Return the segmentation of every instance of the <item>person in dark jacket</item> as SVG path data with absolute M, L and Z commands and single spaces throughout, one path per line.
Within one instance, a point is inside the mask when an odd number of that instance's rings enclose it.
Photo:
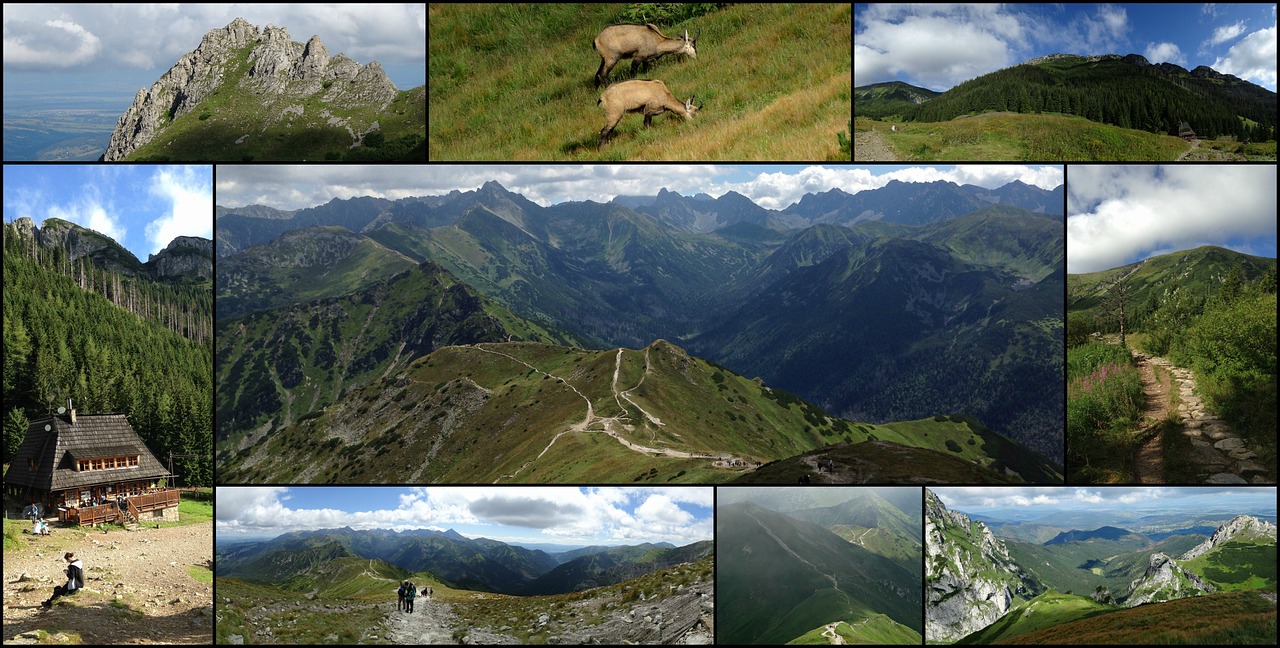
M 84 587 L 84 575 L 82 562 L 74 557 L 74 552 L 68 552 L 64 555 L 64 559 L 69 565 L 64 571 L 68 579 L 65 586 L 56 586 L 51 598 L 41 603 L 46 608 L 51 608 L 54 601 L 61 596 L 74 595 Z

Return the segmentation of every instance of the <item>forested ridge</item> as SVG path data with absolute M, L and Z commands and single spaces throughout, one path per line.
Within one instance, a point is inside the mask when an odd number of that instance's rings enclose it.
M 123 413 L 158 458 L 167 465 L 170 453 L 188 456 L 174 459 L 174 469 L 183 484 L 212 484 L 212 292 L 208 284 L 176 285 L 120 276 L 79 261 L 71 261 L 64 250 L 36 245 L 6 224 L 3 261 L 3 369 L 4 451 L 6 464 L 21 443 L 29 421 L 46 417 L 70 398 L 81 415 Z
M 1204 67 L 1190 72 L 1169 64 L 1152 65 L 1117 59 L 1093 61 L 1079 57 L 1066 57 L 1033 65 L 1018 65 L 966 81 L 935 98 L 903 111 L 904 120 L 934 122 L 987 111 L 1008 111 L 1022 113 L 1061 113 L 1078 115 L 1100 123 L 1178 136 L 1180 122 L 1187 122 L 1200 137 L 1211 138 L 1227 135 L 1254 141 L 1275 139 L 1276 113 L 1276 93 Z

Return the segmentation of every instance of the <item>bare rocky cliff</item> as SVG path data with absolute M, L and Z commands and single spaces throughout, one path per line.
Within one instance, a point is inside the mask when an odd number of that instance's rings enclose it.
M 1015 597 L 1029 599 L 1041 592 L 1042 586 L 1018 566 L 1010 556 L 1003 542 L 995 537 L 984 523 L 971 521 L 967 515 L 949 510 L 930 490 L 926 489 L 925 537 L 926 541 L 926 612 L 925 637 L 928 642 L 953 642 L 990 625 L 1009 611 L 1015 604 Z
M 1190 560 L 1205 554 L 1239 535 L 1241 539 L 1252 538 L 1269 538 L 1273 543 L 1277 537 L 1277 530 L 1275 525 L 1248 515 L 1239 515 L 1217 529 L 1210 538 L 1182 555 L 1179 560 L 1185 561 Z
M 269 25 L 261 29 L 238 17 L 227 26 L 209 31 L 195 50 L 181 57 L 150 89 L 140 88 L 133 102 L 119 120 L 102 161 L 118 161 L 159 136 L 176 119 L 191 112 L 217 92 L 231 88 L 248 93 L 263 105 L 256 127 L 302 114 L 304 101 L 315 97 L 335 107 L 347 108 L 368 105 L 383 109 L 396 97 L 397 89 L 376 61 L 363 66 L 341 54 L 331 57 L 317 35 L 304 44 L 292 41 L 286 29 Z M 370 131 L 377 130 L 376 124 L 355 124 L 324 109 L 319 116 L 327 119 L 330 126 L 347 128 L 357 144 Z M 245 137 L 253 136 L 248 124 L 241 124 Z

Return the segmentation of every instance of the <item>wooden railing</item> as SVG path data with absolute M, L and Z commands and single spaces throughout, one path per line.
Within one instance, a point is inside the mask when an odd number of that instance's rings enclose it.
M 102 523 L 120 521 L 131 518 L 135 522 L 139 521 L 142 512 L 151 511 L 177 506 L 181 497 L 176 489 L 147 494 L 134 496 L 126 498 L 127 514 L 122 514 L 114 500 L 107 504 L 77 508 L 79 526 L 89 526 Z

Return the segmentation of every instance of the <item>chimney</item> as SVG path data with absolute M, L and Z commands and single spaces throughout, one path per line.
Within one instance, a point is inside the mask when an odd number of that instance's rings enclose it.
M 69 417 L 69 421 L 71 425 L 76 425 L 76 414 L 74 409 L 72 406 L 72 401 L 69 397 L 67 409 Z

